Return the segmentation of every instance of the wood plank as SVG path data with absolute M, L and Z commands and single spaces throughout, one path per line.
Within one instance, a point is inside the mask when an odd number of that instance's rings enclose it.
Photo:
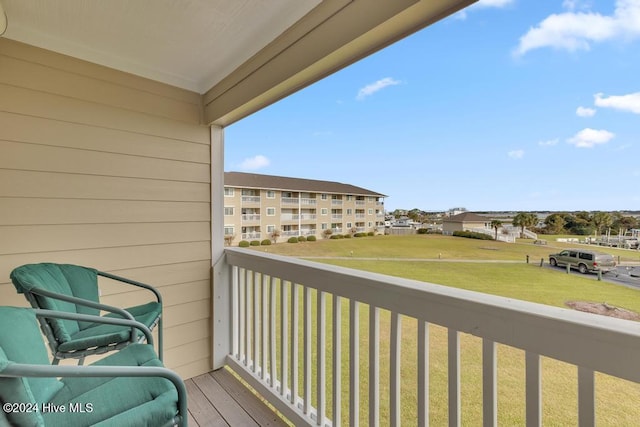
M 221 369 L 211 373 L 212 376 L 236 401 L 241 402 L 241 405 L 244 409 L 259 425 L 264 427 L 279 426 L 283 427 L 287 425 L 283 420 L 268 407 L 254 394 L 246 387 L 239 382 L 230 372 L 225 369 Z
M 211 300 L 200 300 L 175 306 L 166 307 L 164 311 L 165 315 L 164 320 L 165 320 L 164 324 L 166 328 L 193 322 L 201 319 L 210 318 L 211 314 Z
M 206 183 L 210 183 L 210 166 L 205 163 L 196 163 L 138 156 L 116 154 L 82 149 L 50 146 L 36 144 L 6 141 L 4 136 L 0 140 L 0 150 L 3 154 L 0 158 L 0 168 L 30 171 L 53 172 L 87 175 L 130 178 L 139 178 Z
M 73 251 L 61 251 L 21 254 L 0 255 L 0 282 L 8 283 L 10 271 L 19 265 L 42 262 L 69 263 L 93 267 L 105 271 L 123 268 L 137 268 L 203 261 L 210 262 L 210 242 L 189 242 L 187 243 L 175 243 L 160 245 L 152 245 L 106 248 L 89 249 Z
M 198 361 L 205 357 L 210 357 L 211 340 L 207 338 L 202 340 L 198 340 L 191 343 L 184 344 L 177 348 L 166 349 L 164 353 L 163 361 L 169 368 L 173 369 L 189 363 Z
M 179 347 L 190 342 L 206 339 L 211 337 L 211 321 L 209 318 L 205 318 L 185 324 L 177 325 L 169 328 L 165 328 L 164 335 L 165 345 L 165 349 Z
M 0 43 L 0 51 L 6 56 L 23 60 L 82 76 L 89 76 L 98 80 L 102 80 L 130 88 L 193 104 L 202 104 L 201 97 L 198 93 L 121 71 L 48 50 L 5 38 L 1 38 Z
M 183 378 L 190 378 L 207 373 L 212 370 L 211 359 L 211 355 L 204 355 L 204 357 L 200 359 L 196 360 L 177 366 L 171 368 Z
M 13 226 L 0 226 L 0 235 L 4 236 L 0 242 L 0 254 L 44 252 L 130 246 L 163 244 L 183 242 L 210 241 L 210 225 L 206 222 L 197 222 L 193 223 L 109 224 L 59 225 Z
M 0 83 L 55 94 L 133 111 L 141 112 L 152 115 L 190 123 L 199 124 L 201 119 L 201 109 L 199 105 L 173 99 L 135 88 L 127 87 L 111 82 L 35 63 L 0 54 Z
M 213 427 L 228 426 L 228 425 L 218 411 L 196 384 L 195 379 L 191 379 L 186 381 L 185 381 L 188 397 L 188 410 L 199 426 Z
M 204 299 L 209 300 L 211 297 L 211 284 L 210 280 L 180 283 L 168 286 L 157 288 L 162 296 L 165 308 L 172 306 Z M 126 299 L 128 305 L 138 305 L 153 298 L 153 294 L 148 290 L 130 286 L 126 289 L 119 288 L 121 292 L 106 292 L 108 287 L 101 286 L 101 299 L 108 305 L 111 300 Z
M 80 180 L 77 175 L 71 174 L 29 171 L 7 170 L 0 169 L 0 197 L 52 198 L 75 199 L 125 200 L 210 202 L 210 183 L 181 182 L 173 181 L 84 175 Z
M 2 208 L 0 212 L 0 225 L 42 225 L 85 224 L 142 223 L 177 222 L 208 222 L 210 217 L 210 206 L 209 202 L 114 200 L 27 198 L 16 197 L 6 197 L 1 200 Z
M 211 280 L 211 263 L 208 261 L 196 261 L 177 264 L 171 264 L 109 271 L 111 273 L 152 285 L 161 289 L 167 286 L 189 282 L 205 280 Z M 105 278 L 102 278 L 107 282 L 111 282 L 115 286 L 119 286 L 118 283 Z
M 221 386 L 219 382 L 214 379 L 210 373 L 208 373 L 194 378 L 193 380 L 203 394 L 209 398 L 213 403 L 223 419 L 231 426 L 259 426 L 238 402 Z
M 81 100 L 0 83 L 0 91 L 3 95 L 0 99 L 0 111 L 9 112 L 95 126 L 112 129 L 126 130 L 131 132 L 202 143 L 209 144 L 210 138 L 210 131 L 208 127 L 169 119 Z
M 12 141 L 71 148 L 78 148 L 95 151 L 106 152 L 201 163 L 210 163 L 210 143 L 185 141 L 178 139 L 102 127 L 97 127 L 80 123 L 76 123 L 0 111 L 0 127 L 3 139 Z

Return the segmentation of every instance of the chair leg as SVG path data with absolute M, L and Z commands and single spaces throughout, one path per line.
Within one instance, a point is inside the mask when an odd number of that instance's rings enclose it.
M 60 359 L 54 356 L 52 361 L 52 365 L 58 365 L 60 361 Z
M 85 358 L 84 356 L 80 358 L 79 357 L 78 366 L 82 366 L 84 364 Z
M 162 360 L 163 362 L 163 320 L 162 316 L 161 316 L 158 323 L 158 356 L 161 362 Z

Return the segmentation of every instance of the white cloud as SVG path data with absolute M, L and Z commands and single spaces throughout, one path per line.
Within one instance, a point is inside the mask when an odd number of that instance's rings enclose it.
M 464 20 L 467 18 L 467 11 L 473 10 L 477 8 L 503 8 L 514 3 L 515 0 L 479 0 L 479 1 L 464 9 L 463 9 L 454 15 L 457 19 Z
M 625 95 L 604 97 L 601 93 L 595 95 L 595 105 L 601 107 L 619 109 L 617 110 L 628 111 L 636 114 L 640 114 L 640 92 Z
M 554 146 L 558 144 L 559 140 L 560 139 L 556 138 L 555 139 L 544 141 L 539 141 L 538 144 L 540 146 Z
M 614 138 L 615 134 L 606 130 L 597 130 L 589 128 L 586 128 L 567 140 L 567 142 L 579 148 L 591 148 L 597 145 L 609 143 L 607 142 Z
M 520 38 L 518 47 L 512 52 L 517 56 L 521 56 L 531 50 L 546 47 L 551 47 L 570 51 L 583 50 L 589 50 L 592 43 L 610 40 L 629 40 L 640 37 L 640 0 L 616 0 L 614 13 L 610 16 L 591 12 L 577 12 L 571 11 L 550 15 Z M 577 2 L 564 2 L 565 7 L 576 6 Z
M 356 98 L 356 99 L 361 100 L 385 88 L 385 87 L 397 85 L 402 82 L 394 79 L 390 77 L 386 77 L 375 82 L 367 85 L 360 89 Z
M 270 164 L 270 160 L 266 157 L 262 155 L 256 155 L 256 156 L 243 160 L 240 165 L 240 169 L 245 170 L 257 170 L 265 167 Z
M 576 115 L 580 117 L 592 117 L 596 114 L 596 110 L 591 108 L 579 106 L 576 111 Z
M 525 153 L 524 150 L 513 150 L 507 153 L 508 156 L 513 159 L 521 159 L 523 158 Z

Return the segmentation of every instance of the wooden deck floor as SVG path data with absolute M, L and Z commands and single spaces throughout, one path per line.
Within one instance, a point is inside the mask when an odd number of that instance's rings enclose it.
M 188 393 L 189 427 L 214 426 L 288 426 L 285 422 L 247 388 L 230 372 L 225 369 L 221 369 L 185 381 Z

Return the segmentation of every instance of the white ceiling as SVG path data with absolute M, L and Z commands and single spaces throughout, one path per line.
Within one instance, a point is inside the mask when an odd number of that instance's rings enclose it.
M 9 23 L 4 37 L 198 92 L 203 93 L 256 53 L 317 5 L 321 0 L 40 0 L 0 0 L 4 6 Z

